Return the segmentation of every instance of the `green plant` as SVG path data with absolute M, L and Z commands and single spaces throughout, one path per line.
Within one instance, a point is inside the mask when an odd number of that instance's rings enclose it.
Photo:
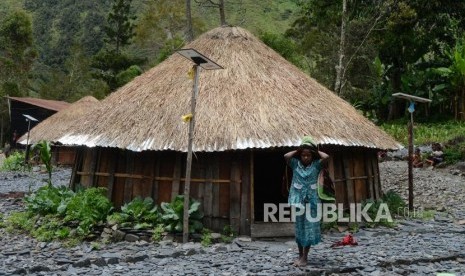
M 396 214 L 400 211 L 398 210 L 403 210 L 406 206 L 405 202 L 400 195 L 395 192 L 391 190 L 383 194 L 382 201 L 387 204 L 391 214 Z
M 1 169 L 4 171 L 24 171 L 28 169 L 28 168 L 25 164 L 25 154 L 22 152 L 16 151 L 4 160 Z
M 156 242 L 160 241 L 163 237 L 164 230 L 164 226 L 163 224 L 159 224 L 153 229 L 152 240 Z
M 165 229 L 169 232 L 182 232 L 183 226 L 184 196 L 179 195 L 170 203 L 163 202 L 161 205 L 163 211 L 162 220 L 165 225 Z M 203 214 L 199 211 L 200 202 L 195 200 L 190 200 L 189 209 L 188 211 L 189 215 L 189 232 L 193 233 L 202 229 L 203 227 L 201 220 L 203 218 Z
M 225 225 L 227 226 L 224 226 L 221 237 L 222 242 L 225 243 L 231 243 L 237 235 L 236 231 L 234 231 L 230 225 Z
M 13 212 L 7 217 L 5 225 L 7 226 L 7 230 L 10 232 L 14 231 L 15 229 L 17 230 L 24 231 L 28 232 L 32 230 L 35 224 L 35 220 L 30 213 L 26 212 Z
M 77 229 L 78 234 L 86 236 L 85 235 L 89 234 L 92 228 L 98 223 L 106 220 L 107 216 L 112 209 L 112 204 L 106 196 L 106 188 L 89 188 L 80 191 L 70 200 L 67 206 L 66 211 L 65 221 L 77 221 L 79 225 Z
M 122 226 L 133 226 L 137 229 L 145 228 L 149 228 L 156 224 L 160 221 L 161 215 L 157 206 L 154 206 L 153 199 L 148 197 L 144 199 L 137 197 L 130 202 L 126 204 L 121 207 L 121 212 L 120 217 L 115 217 L 123 224 L 127 224 Z
M 50 186 L 52 183 L 51 184 L 52 174 L 52 162 L 51 164 L 52 156 L 50 142 L 43 140 L 41 140 L 36 144 L 32 146 L 31 150 L 33 151 L 37 151 L 39 154 L 40 159 L 45 166 L 48 174 L 48 180 L 47 182 Z
M 39 226 L 33 229 L 31 229 L 31 235 L 40 241 L 50 241 L 58 237 L 59 234 L 64 234 L 59 232 L 62 228 L 62 222 L 59 218 L 52 215 L 48 215 L 36 221 L 39 223 Z
M 47 185 L 40 188 L 35 192 L 25 197 L 24 199 L 26 203 L 26 210 L 34 214 L 46 215 L 49 214 L 59 214 L 64 215 L 66 211 L 67 206 L 69 202 L 75 195 L 73 191 L 68 188 L 64 186 L 59 187 L 55 187 L 51 185 Z
M 206 247 L 211 245 L 212 243 L 212 234 L 210 230 L 206 228 L 203 228 L 202 231 L 201 244 Z

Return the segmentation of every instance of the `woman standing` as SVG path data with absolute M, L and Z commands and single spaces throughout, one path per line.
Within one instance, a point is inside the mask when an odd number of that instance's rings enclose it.
M 317 180 L 322 167 L 327 163 L 329 156 L 325 153 L 318 150 L 316 145 L 310 136 L 305 136 L 302 140 L 300 147 L 296 150 L 289 152 L 284 155 L 286 162 L 293 170 L 293 175 L 288 200 L 290 205 L 297 207 L 306 206 L 305 213 L 296 215 L 295 224 L 295 236 L 299 251 L 299 257 L 294 263 L 295 266 L 305 266 L 307 263 L 307 259 L 311 244 L 316 246 L 321 240 L 320 221 L 311 221 L 306 218 L 306 213 L 310 210 L 311 217 L 315 219 L 317 212 L 318 205 L 320 202 L 317 192 Z

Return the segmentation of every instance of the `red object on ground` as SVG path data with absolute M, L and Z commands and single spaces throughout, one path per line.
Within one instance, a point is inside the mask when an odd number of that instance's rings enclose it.
M 332 244 L 331 247 L 342 246 L 349 245 L 353 246 L 358 245 L 357 241 L 355 239 L 351 234 L 347 234 L 342 240 L 343 241 L 338 241 Z

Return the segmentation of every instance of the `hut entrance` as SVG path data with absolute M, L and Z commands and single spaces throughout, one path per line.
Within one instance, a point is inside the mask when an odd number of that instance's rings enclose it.
M 280 203 L 287 203 L 287 192 L 286 188 L 282 189 L 282 178 L 286 167 L 283 155 L 288 151 L 282 150 L 271 151 L 254 152 L 254 169 L 253 173 L 254 181 L 254 192 L 253 197 L 254 203 L 253 207 L 254 219 L 251 225 L 251 236 L 256 238 L 265 237 L 293 236 L 293 223 L 289 222 L 271 222 L 271 220 L 265 223 L 264 212 L 264 203 L 276 204 L 278 208 Z M 280 215 L 276 213 L 276 219 Z
M 287 202 L 287 195 L 282 192 L 282 179 L 285 167 L 285 164 L 283 156 L 285 152 L 283 151 L 273 151 L 271 152 L 255 152 L 254 159 L 254 215 L 254 222 L 264 222 L 264 203 L 278 204 Z

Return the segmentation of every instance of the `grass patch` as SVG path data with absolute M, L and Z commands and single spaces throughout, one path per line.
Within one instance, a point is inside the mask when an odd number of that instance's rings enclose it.
M 434 123 L 414 123 L 414 143 L 418 145 L 431 144 L 429 143 L 438 142 L 444 144 L 451 140 L 455 139 L 456 137 L 463 136 L 465 132 L 465 122 L 447 121 L 448 122 Z M 409 144 L 408 143 L 408 131 L 406 123 L 386 123 L 381 125 L 381 128 L 396 139 L 398 141 L 405 145 Z

